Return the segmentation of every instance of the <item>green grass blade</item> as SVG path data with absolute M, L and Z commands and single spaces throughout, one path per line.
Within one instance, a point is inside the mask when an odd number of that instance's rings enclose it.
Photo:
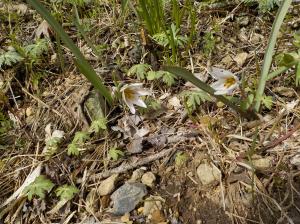
M 73 42 L 63 29 L 61 26 L 44 6 L 37 0 L 27 0 L 27 1 L 49 24 L 53 29 L 60 37 L 67 47 L 71 50 L 74 55 L 76 59 L 75 60 L 76 64 L 79 65 L 78 67 L 81 72 L 105 98 L 109 104 L 112 104 L 112 99 L 111 95 L 109 91 L 105 86 L 94 70 L 84 57 L 78 48 Z
M 195 77 L 192 73 L 185 69 L 180 67 L 172 66 L 165 66 L 164 69 L 165 70 L 190 82 L 202 90 L 206 92 L 214 97 L 218 100 L 222 102 L 226 105 L 230 107 L 239 113 L 245 118 L 251 119 L 256 118 L 258 116 L 254 113 L 250 113 L 252 112 L 242 110 L 240 107 L 233 103 L 225 97 L 221 95 L 216 95 L 214 94 L 215 90 L 211 87 L 205 83 Z
M 265 86 L 268 79 L 268 74 L 272 61 L 274 49 L 279 31 L 289 7 L 292 2 L 292 0 L 285 0 L 284 2 L 283 0 L 281 7 L 280 7 L 273 24 L 271 34 L 268 45 L 265 55 L 258 87 L 256 92 L 254 108 L 256 112 L 258 112 L 260 108 L 262 97 L 264 93 Z

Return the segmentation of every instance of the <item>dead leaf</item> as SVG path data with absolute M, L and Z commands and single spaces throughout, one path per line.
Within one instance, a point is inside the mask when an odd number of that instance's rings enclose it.
M 35 32 L 35 38 L 38 39 L 42 37 L 43 34 L 43 37 L 50 38 L 50 34 L 51 34 L 54 32 L 52 31 L 50 26 L 46 20 L 43 20 L 41 24 L 38 27 Z
M 295 91 L 291 88 L 286 87 L 282 86 L 277 87 L 273 88 L 273 90 L 274 92 L 286 97 L 291 97 L 295 96 Z

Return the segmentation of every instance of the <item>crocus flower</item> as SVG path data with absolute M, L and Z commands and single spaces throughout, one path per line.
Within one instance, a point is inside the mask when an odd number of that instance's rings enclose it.
M 151 95 L 150 94 L 152 93 L 144 88 L 142 83 L 136 83 L 134 84 L 127 84 L 123 86 L 120 90 L 121 91 L 123 100 L 125 103 L 129 108 L 132 114 L 135 114 L 136 110 L 134 106 L 135 105 L 145 108 L 147 108 L 146 104 L 144 102 L 141 98 L 141 96 Z
M 214 95 L 221 95 L 230 94 L 237 88 L 239 84 L 239 80 L 237 76 L 236 76 L 231 72 L 230 71 L 214 67 L 212 67 L 209 71 L 213 78 L 215 78 L 217 81 L 211 84 L 211 86 L 215 91 Z

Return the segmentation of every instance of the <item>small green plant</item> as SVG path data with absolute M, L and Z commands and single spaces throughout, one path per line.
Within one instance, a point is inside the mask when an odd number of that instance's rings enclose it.
M 90 139 L 90 133 L 88 132 L 83 131 L 79 131 L 77 132 L 76 132 L 74 137 L 72 143 L 68 145 L 67 152 L 68 155 L 71 155 L 78 156 L 80 152 L 79 149 L 82 148 L 85 142 Z
M 145 79 L 150 80 L 148 81 L 156 80 L 160 80 L 169 86 L 171 86 L 176 83 L 175 82 L 176 77 L 172 74 L 166 71 L 153 71 L 150 65 L 146 64 L 138 64 L 133 66 L 129 69 L 127 74 L 130 76 L 136 75 L 138 79 L 142 80 Z
M 216 40 L 214 36 L 214 32 L 213 31 L 210 31 L 206 32 L 203 38 L 204 45 L 203 46 L 203 52 L 206 57 L 210 56 L 215 48 L 216 42 Z
M 124 152 L 118 149 L 116 148 L 118 147 L 114 147 L 110 149 L 109 148 L 108 154 L 110 159 L 114 160 L 115 161 L 124 156 Z
M 263 13 L 265 13 L 271 11 L 274 7 L 279 5 L 280 1 L 281 0 L 242 0 L 246 3 L 249 4 L 253 3 L 257 3 L 259 8 L 259 11 Z
M 88 130 L 89 131 L 80 131 L 76 132 L 74 137 L 71 143 L 68 145 L 67 150 L 67 154 L 70 156 L 78 156 L 80 153 L 80 149 L 84 147 L 85 142 L 89 140 L 91 136 L 91 134 L 96 133 L 101 133 L 99 132 L 107 129 L 106 123 L 107 125 L 107 120 L 105 117 L 101 117 L 96 120 L 92 121 L 92 123 Z
M 60 198 L 60 201 L 68 201 L 73 199 L 75 195 L 79 192 L 79 188 L 78 190 L 75 186 L 71 185 L 68 185 L 66 184 L 64 185 L 59 187 L 55 190 L 56 196 Z
M 146 77 L 147 72 L 151 70 L 151 66 L 147 64 L 141 64 L 143 63 L 132 66 L 127 72 L 128 76 L 136 75 L 138 79 L 142 80 L 146 78 L 145 75 Z
M 32 200 L 33 196 L 37 196 L 42 199 L 44 199 L 46 194 L 50 192 L 54 186 L 54 184 L 48 179 L 45 176 L 41 175 L 40 175 L 29 185 L 25 188 L 23 193 L 27 196 L 29 200 Z
M 162 46 L 167 47 L 170 49 L 172 49 L 172 44 L 171 39 L 173 39 L 173 44 L 177 47 L 175 48 L 182 47 L 182 49 L 187 42 L 188 40 L 188 38 L 179 34 L 179 28 L 176 28 L 175 24 L 172 23 L 171 26 L 170 30 L 168 30 L 165 34 L 165 32 L 154 34 L 152 37 L 158 44 Z M 172 34 L 172 38 L 168 38 L 171 36 Z
M 107 128 L 107 119 L 105 117 L 101 117 L 98 119 L 93 121 L 89 129 L 90 134 L 91 133 L 95 132 L 93 133 L 98 133 L 102 130 L 106 130 Z
M 201 90 L 197 90 L 193 91 L 185 91 L 181 93 L 182 99 L 183 97 L 184 104 L 187 110 L 191 113 L 197 109 L 197 106 L 200 106 L 202 102 L 203 103 L 207 101 L 212 101 L 212 98 L 205 92 Z
M 4 52 L 5 53 L 0 52 L 1 53 L 0 58 L 0 69 L 4 66 L 12 66 L 12 65 L 17 63 L 23 60 L 24 58 L 14 50 L 8 50 L 10 51 Z

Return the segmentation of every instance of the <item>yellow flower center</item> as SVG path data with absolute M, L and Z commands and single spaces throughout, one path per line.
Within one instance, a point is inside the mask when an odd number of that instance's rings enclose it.
M 230 77 L 226 79 L 224 85 L 225 88 L 229 88 L 236 83 L 236 79 L 234 77 Z
M 135 97 L 136 93 L 133 89 L 129 88 L 126 88 L 124 91 L 125 98 L 129 100 L 133 100 Z

